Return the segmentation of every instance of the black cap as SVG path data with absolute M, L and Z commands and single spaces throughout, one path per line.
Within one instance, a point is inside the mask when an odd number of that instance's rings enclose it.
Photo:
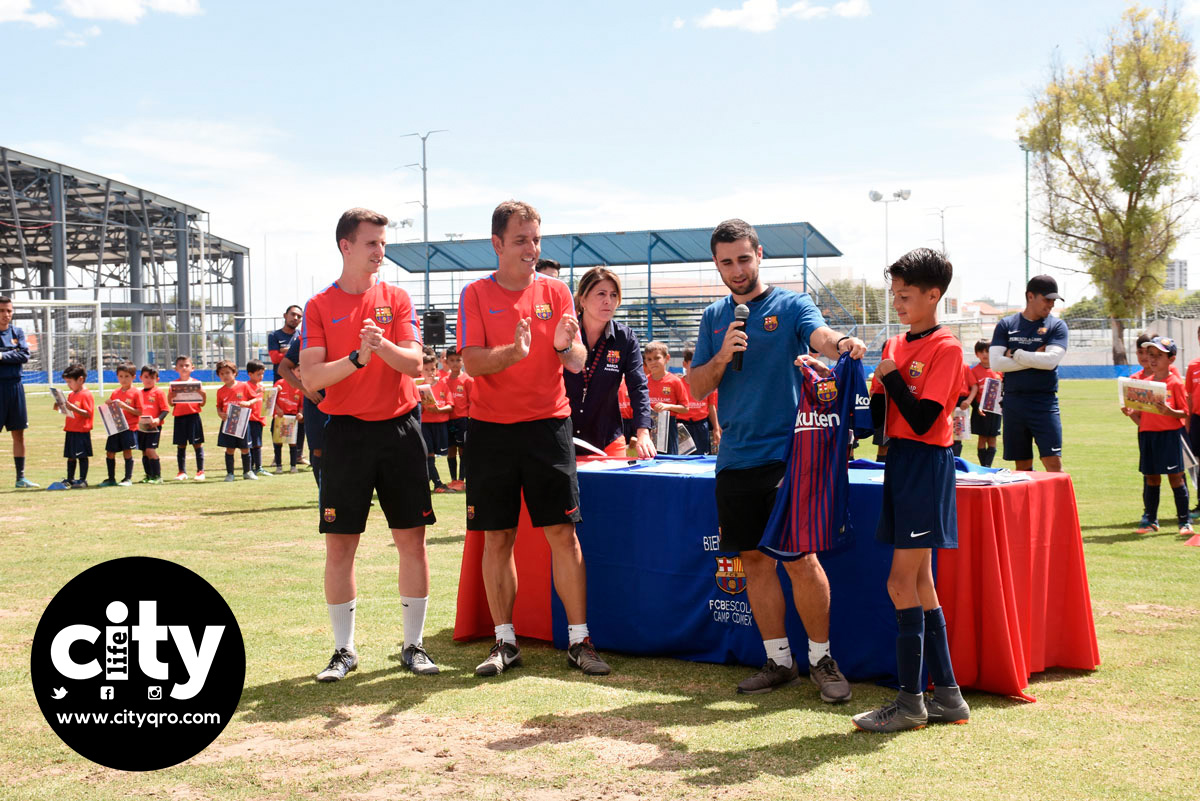
M 1040 275 L 1032 277 L 1027 284 L 1026 291 L 1034 293 L 1036 295 L 1040 295 L 1052 300 L 1060 300 L 1062 299 L 1058 292 L 1058 288 L 1056 280 L 1052 276 L 1046 275 Z

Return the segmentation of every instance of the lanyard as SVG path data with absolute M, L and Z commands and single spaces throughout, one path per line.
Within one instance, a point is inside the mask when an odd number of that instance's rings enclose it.
M 586 401 L 589 384 L 599 364 L 606 354 L 607 350 L 607 343 L 606 338 L 602 338 L 597 344 L 595 351 L 595 355 L 588 366 L 585 368 L 582 400 Z

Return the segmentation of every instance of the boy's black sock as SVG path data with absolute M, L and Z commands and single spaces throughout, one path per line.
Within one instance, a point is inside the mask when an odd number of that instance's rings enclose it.
M 154 478 L 161 479 L 162 474 L 161 471 L 161 459 L 156 457 L 151 460 L 151 464 Z
M 81 456 L 79 459 L 79 477 L 81 481 L 86 481 L 88 472 L 89 462 L 89 458 L 85 456 Z
M 295 468 L 298 462 L 300 454 L 300 447 L 297 445 L 289 446 L 289 459 L 290 467 Z
M 67 463 L 67 481 L 70 482 L 74 481 L 76 472 L 76 459 L 68 458 Z
M 17 480 L 18 479 L 24 478 L 25 457 L 14 457 L 14 462 Z
M 256 471 L 261 470 L 261 455 L 262 451 L 261 447 L 251 448 L 251 463 L 252 469 Z
M 1160 489 L 1159 485 L 1151 485 L 1144 479 L 1143 497 L 1144 501 L 1144 513 L 1146 518 L 1153 523 L 1157 523 L 1158 517 L 1158 511 L 1160 496 Z
M 108 475 L 108 479 L 115 482 L 115 457 L 110 458 L 106 456 L 106 464 Z
M 963 449 L 963 445 L 962 441 L 955 441 L 952 446 L 952 451 L 955 457 L 961 457 Z
M 924 612 L 924 647 L 925 661 L 934 685 L 940 687 L 956 686 L 946 632 L 946 626 L 942 608 L 938 608 Z
M 458 479 L 458 461 L 457 457 L 449 457 L 447 458 L 449 469 L 450 479 L 453 481 Z
M 204 450 L 202 446 L 195 448 L 195 455 L 197 466 L 197 472 L 204 472 Z
M 241 461 L 243 473 L 249 473 L 251 470 L 251 457 L 249 452 L 241 453 Z
M 274 464 L 281 466 L 282 464 L 282 444 L 280 443 L 278 444 L 273 444 L 274 452 Z
M 234 474 L 234 457 L 232 453 L 225 453 L 225 465 L 227 474 Z
M 1189 498 L 1186 482 L 1177 487 L 1173 487 L 1173 491 L 1178 520 L 1178 525 L 1181 527 L 1189 522 L 1188 509 Z
M 899 687 L 906 692 L 914 694 L 921 692 L 920 680 L 923 650 L 924 618 L 923 609 L 919 606 L 896 610 L 896 615 L 899 629 L 896 644 Z
M 431 455 L 427 457 L 427 470 L 429 474 L 429 478 L 433 481 L 435 487 L 439 486 L 442 483 L 437 469 L 434 456 Z
M 986 466 L 991 467 L 993 464 L 997 451 L 996 447 L 993 446 L 986 449 Z
M 141 460 L 145 477 L 150 478 L 152 477 L 151 460 L 143 453 Z
M 134 463 L 132 456 L 124 460 L 125 472 L 123 481 L 131 481 L 133 473 Z
M 186 446 L 177 449 L 177 454 L 178 472 L 182 473 L 186 472 Z

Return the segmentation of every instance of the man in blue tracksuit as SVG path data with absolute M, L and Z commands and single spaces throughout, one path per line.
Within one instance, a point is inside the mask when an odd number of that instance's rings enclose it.
M 22 367 L 29 360 L 30 354 L 23 330 L 12 325 L 14 310 L 12 298 L 0 295 L 0 430 L 7 428 L 12 436 L 17 488 L 36 488 L 38 485 L 26 479 L 24 474 L 25 452 L 24 431 L 28 426 L 24 392 L 21 385 Z
M 1026 288 L 1026 307 L 1022 312 L 1003 318 L 995 327 L 989 352 L 992 369 L 1003 373 L 1003 459 L 1016 462 L 1016 470 L 1031 470 L 1033 465 L 1033 441 L 1037 443 L 1040 460 L 1048 472 L 1062 472 L 1062 430 L 1057 397 L 1058 380 L 1057 367 L 1065 353 L 1068 343 L 1068 330 L 1064 320 L 1050 315 L 1055 302 L 1061 299 L 1055 279 L 1047 274 L 1030 278 Z

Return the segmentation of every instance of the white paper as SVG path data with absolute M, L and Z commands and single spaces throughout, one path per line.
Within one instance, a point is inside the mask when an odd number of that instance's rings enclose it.
M 57 405 L 57 409 L 62 415 L 66 416 L 68 413 L 66 406 L 66 396 L 58 389 L 50 386 L 50 391 Z
M 251 414 L 250 409 L 231 403 L 227 408 L 227 416 L 221 427 L 220 432 L 239 439 L 245 439 Z
M 690 432 L 682 423 L 677 423 L 677 429 L 678 455 L 689 455 L 695 453 L 696 447 Z
M 607 453 L 582 439 L 574 436 L 572 439 L 573 444 L 596 455 L 603 456 L 607 456 Z
M 1118 380 L 1118 399 L 1120 404 L 1129 409 L 1146 412 L 1159 413 L 1155 402 L 1167 402 L 1167 388 L 1166 383 L 1121 377 Z
M 174 403 L 202 403 L 204 399 L 202 394 L 202 386 L 200 381 L 195 379 L 189 379 L 169 382 L 169 402 Z
M 108 436 L 112 436 L 119 433 L 129 430 L 125 416 L 122 410 L 113 403 L 101 403 L 97 408 Z
M 670 426 L 670 412 L 667 410 L 662 410 L 652 417 L 652 435 L 655 441 L 655 445 L 658 452 L 666 453 L 668 449 Z
M 639 473 L 645 473 L 679 475 L 699 475 L 710 474 L 715 471 L 715 465 L 712 461 L 698 460 L 677 461 L 673 460 L 656 461 L 649 465 L 638 470 Z

